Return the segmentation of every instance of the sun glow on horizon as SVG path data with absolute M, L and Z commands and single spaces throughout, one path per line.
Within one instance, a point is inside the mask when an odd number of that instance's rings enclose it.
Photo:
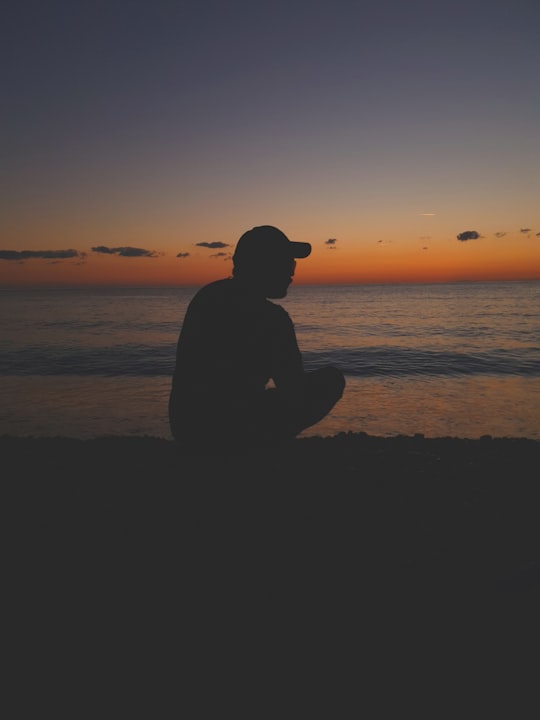
M 357 242 L 335 239 L 314 243 L 311 257 L 298 261 L 294 284 L 339 284 L 362 283 L 450 282 L 464 280 L 540 280 L 540 238 L 533 234 L 520 233 L 519 242 L 514 238 L 502 237 L 479 238 L 468 242 L 453 240 L 437 241 L 427 236 L 400 241 L 385 239 Z M 105 252 L 83 252 L 70 257 L 62 257 L 64 251 L 57 251 L 55 258 L 44 251 L 35 256 L 21 257 L 0 254 L 0 286 L 8 287 L 19 286 L 198 286 L 232 274 L 231 245 L 208 241 L 180 250 L 176 253 L 123 246 L 110 248 Z

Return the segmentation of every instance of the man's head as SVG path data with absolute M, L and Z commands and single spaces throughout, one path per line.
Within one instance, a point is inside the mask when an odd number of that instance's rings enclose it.
M 285 234 L 275 227 L 267 225 L 252 228 L 241 236 L 237 243 L 233 257 L 233 275 L 244 282 L 260 290 L 265 297 L 274 298 L 284 298 L 293 276 L 296 264 L 296 258 L 305 258 L 311 253 L 311 247 L 310 243 L 294 242 L 290 241 Z

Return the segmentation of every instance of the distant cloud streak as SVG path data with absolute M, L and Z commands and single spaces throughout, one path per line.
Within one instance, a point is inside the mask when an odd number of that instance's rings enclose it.
M 210 249 L 221 249 L 226 247 L 230 247 L 228 243 L 224 243 L 219 241 L 214 241 L 216 242 L 204 242 L 196 243 L 196 246 L 201 247 L 209 248 Z
M 507 233 L 505 232 L 496 232 L 495 235 L 495 237 L 500 238 L 505 237 Z
M 157 257 L 158 253 L 149 250 L 127 246 L 110 248 L 106 246 L 97 246 L 91 248 L 93 252 L 102 254 L 117 255 L 123 257 Z
M 471 240 L 477 239 L 481 237 L 479 233 L 477 231 L 473 230 L 468 230 L 461 233 L 456 236 L 458 241 L 465 242 Z
M 188 252 L 181 252 L 176 255 L 177 258 L 184 258 L 189 257 L 190 253 Z
M 35 251 L 25 250 L 21 251 L 7 250 L 0 250 L 0 260 L 20 261 L 30 259 L 36 259 L 59 260 L 80 257 L 84 257 L 84 254 L 72 249 L 66 250 L 49 250 Z

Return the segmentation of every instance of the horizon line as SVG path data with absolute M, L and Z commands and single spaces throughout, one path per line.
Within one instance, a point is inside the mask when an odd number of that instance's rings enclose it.
M 469 278 L 436 280 L 438 279 L 422 280 L 387 280 L 336 282 L 296 282 L 289 290 L 300 287 L 332 287 L 388 285 L 433 285 L 487 283 L 517 283 L 540 282 L 540 277 L 530 277 L 528 278 Z M 162 283 L 65 283 L 61 284 L 49 283 L 7 284 L 0 283 L 0 290 L 49 290 L 102 289 L 154 289 L 161 288 L 166 289 L 199 288 L 211 283 L 211 281 L 196 283 L 180 283 L 176 284 Z

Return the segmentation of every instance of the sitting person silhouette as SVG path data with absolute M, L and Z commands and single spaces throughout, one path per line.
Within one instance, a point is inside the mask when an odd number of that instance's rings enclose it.
M 217 280 L 199 290 L 189 304 L 177 344 L 176 362 L 169 402 L 169 418 L 172 435 L 179 445 L 188 450 L 239 450 L 278 444 L 294 437 L 326 416 L 341 397 L 345 386 L 343 374 L 338 368 L 328 366 L 311 372 L 305 371 L 293 324 L 284 308 L 267 300 L 285 297 L 295 271 L 296 258 L 306 258 L 311 252 L 311 244 L 291 241 L 280 230 L 272 226 L 260 226 L 247 231 L 239 239 L 234 252 L 232 278 Z M 267 386 L 271 379 L 274 387 Z

